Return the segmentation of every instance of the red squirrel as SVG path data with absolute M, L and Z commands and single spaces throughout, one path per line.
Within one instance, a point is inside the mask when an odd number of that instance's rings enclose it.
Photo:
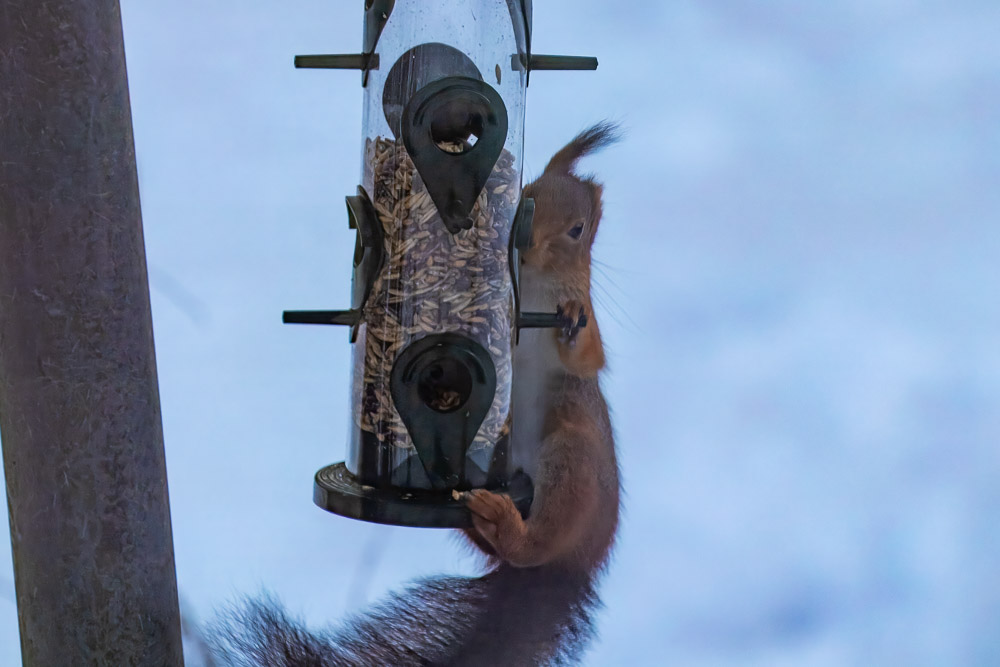
M 598 385 L 597 374 L 605 365 L 604 350 L 591 299 L 591 250 L 602 214 L 602 186 L 591 178 L 582 178 L 572 173 L 577 159 L 614 139 L 614 127 L 603 123 L 582 133 L 554 156 L 540 177 L 524 188 L 524 196 L 535 199 L 535 211 L 531 247 L 521 255 L 520 280 L 521 310 L 548 312 L 555 310 L 565 321 L 561 330 L 524 329 L 513 356 L 513 405 L 515 456 L 521 460 L 538 460 L 529 472 L 535 484 L 535 496 L 528 519 L 523 521 L 511 498 L 482 489 L 465 493 L 475 528 L 467 534 L 491 559 L 518 567 L 556 565 L 594 574 L 605 564 L 616 531 L 619 505 L 618 471 L 608 410 Z M 538 449 L 534 455 L 519 448 L 524 446 Z
M 593 633 L 591 614 L 599 602 L 593 585 L 607 563 L 617 527 L 619 508 L 619 475 L 609 414 L 596 377 L 606 359 L 590 296 L 591 249 L 602 213 L 602 186 L 593 179 L 577 176 L 573 171 L 579 158 L 617 140 L 616 126 L 603 122 L 581 133 L 553 157 L 540 177 L 523 189 L 536 202 L 531 246 L 522 256 L 519 279 L 522 310 L 560 313 L 564 324 L 558 329 L 524 329 L 514 354 L 513 435 L 518 460 L 536 462 L 526 470 L 534 481 L 535 495 L 527 519 L 523 520 L 509 497 L 480 489 L 463 494 L 475 525 L 464 533 L 489 559 L 490 571 L 478 578 L 440 577 L 424 580 L 330 632 L 311 634 L 270 598 L 252 600 L 215 623 L 208 636 L 222 664 L 276 667 L 371 667 L 390 666 L 511 667 L 578 663 Z

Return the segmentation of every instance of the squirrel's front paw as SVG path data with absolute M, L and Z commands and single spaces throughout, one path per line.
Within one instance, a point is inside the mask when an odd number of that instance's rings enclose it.
M 491 545 L 498 556 L 504 560 L 509 560 L 511 555 L 517 552 L 524 537 L 524 523 L 512 499 L 508 496 L 491 492 L 483 489 L 474 489 L 464 494 L 466 503 L 471 512 L 473 524 L 480 535 Z
M 557 307 L 556 314 L 562 322 L 558 337 L 559 341 L 571 348 L 575 346 L 578 334 L 580 329 L 586 326 L 588 319 L 584 305 L 580 302 L 575 300 L 571 300 Z

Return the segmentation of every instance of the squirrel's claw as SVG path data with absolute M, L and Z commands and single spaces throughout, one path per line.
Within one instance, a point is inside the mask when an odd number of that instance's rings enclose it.
M 515 543 L 523 531 L 524 523 L 512 499 L 508 496 L 491 492 L 483 489 L 474 489 L 463 494 L 472 515 L 473 525 L 479 533 L 494 549 L 501 558 L 518 547 Z
M 570 300 L 564 304 L 556 307 L 556 314 L 562 322 L 558 337 L 559 342 L 564 344 L 571 348 L 575 346 L 577 337 L 579 330 L 587 325 L 588 319 L 584 305 L 578 301 L 574 300 Z
M 467 506 L 473 514 L 494 523 L 499 523 L 502 519 L 504 515 L 507 502 L 511 502 L 509 497 L 491 492 L 484 489 L 474 489 L 463 494 L 466 499 Z

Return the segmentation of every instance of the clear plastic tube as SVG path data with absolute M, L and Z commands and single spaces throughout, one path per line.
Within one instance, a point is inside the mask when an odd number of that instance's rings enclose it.
M 383 238 L 384 262 L 373 280 L 354 347 L 352 401 L 353 429 L 347 468 L 366 483 L 418 489 L 438 487 L 415 446 L 410 428 L 393 395 L 393 370 L 401 354 L 413 343 L 436 334 L 456 334 L 475 343 L 489 356 L 497 379 L 489 407 L 468 446 L 459 486 L 484 486 L 509 474 L 510 401 L 513 294 L 508 258 L 511 224 L 520 199 L 525 73 L 516 63 L 524 44 L 519 45 L 511 11 L 506 0 L 443 0 L 429 4 L 420 0 L 397 0 L 376 46 L 380 67 L 369 72 L 364 97 L 363 187 L 372 201 Z M 430 84 L 449 77 L 464 85 L 481 81 L 499 95 L 507 122 L 497 158 L 483 173 L 485 182 L 463 220 L 468 229 L 456 229 L 439 208 L 440 174 L 409 149 L 402 135 L 409 102 Z M 478 159 L 488 150 L 481 134 L 486 119 L 478 117 L 498 110 L 457 101 L 440 107 L 445 121 L 431 123 L 437 160 Z M 441 415 L 464 409 L 462 388 L 444 384 L 426 401 Z

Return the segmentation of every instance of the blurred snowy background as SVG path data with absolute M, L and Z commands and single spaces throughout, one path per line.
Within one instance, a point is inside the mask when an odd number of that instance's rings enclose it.
M 1000 665 L 1000 5 L 991 0 L 698 1 L 611 3 L 594 0 L 535 0 L 535 50 L 540 53 L 597 55 L 602 65 L 595 73 L 538 72 L 531 78 L 526 125 L 526 181 L 578 130 L 606 116 L 624 121 L 629 138 L 585 164 L 606 182 L 606 214 L 598 244 L 602 329 L 612 356 L 604 386 L 614 409 L 628 498 L 616 561 L 603 586 L 606 608 L 587 665 Z M 179 585 L 186 606 L 198 620 L 232 597 L 268 588 L 314 625 L 337 619 L 418 575 L 474 571 L 474 561 L 444 532 L 376 526 L 330 516 L 311 505 L 313 473 L 345 455 L 349 347 L 340 328 L 281 326 L 284 308 L 339 308 L 348 303 L 351 244 L 342 202 L 359 180 L 361 89 L 357 72 L 294 71 L 294 54 L 358 51 L 362 3 L 312 0 L 289 3 L 179 0 L 166 4 L 122 0 L 153 307 Z M 0 549 L 0 665 L 18 664 L 17 626 L 9 548 Z

